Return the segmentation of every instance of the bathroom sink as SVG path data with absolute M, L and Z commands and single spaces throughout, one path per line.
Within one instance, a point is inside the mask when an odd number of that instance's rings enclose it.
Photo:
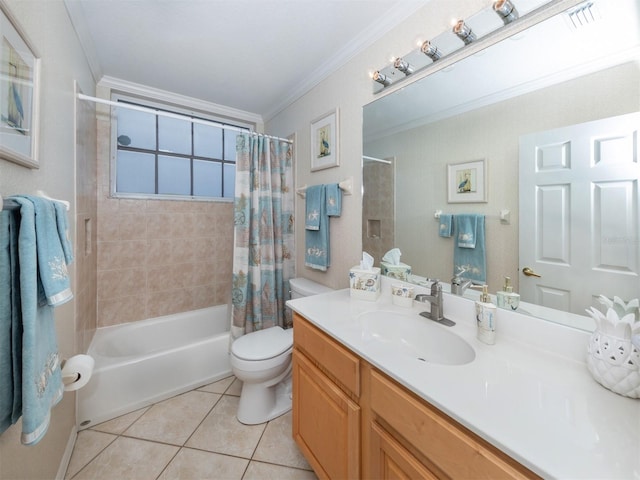
M 359 317 L 364 341 L 374 350 L 383 349 L 404 355 L 407 355 L 428 363 L 451 365 L 461 365 L 469 363 L 475 359 L 475 351 L 466 341 L 454 333 L 446 330 L 446 328 L 420 316 L 416 313 L 408 314 L 400 314 L 396 312 L 382 311 L 363 312 Z

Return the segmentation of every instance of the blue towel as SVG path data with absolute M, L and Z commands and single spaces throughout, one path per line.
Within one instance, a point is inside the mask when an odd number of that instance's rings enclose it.
M 21 342 L 22 338 L 19 284 L 18 255 L 18 238 L 16 216 L 15 212 L 4 211 L 0 213 L 0 434 L 19 419 L 22 411 L 21 372 Z
M 449 214 L 441 214 L 440 217 L 439 232 L 439 236 L 447 238 L 453 236 L 453 226 L 454 224 L 453 219 L 453 215 Z
M 326 190 L 324 185 L 312 187 L 308 188 L 320 188 L 318 211 L 318 230 L 305 229 L 305 266 L 319 270 L 326 271 L 330 264 L 330 249 L 329 240 L 330 236 L 329 229 L 329 219 L 326 213 Z M 309 189 L 307 189 L 307 202 L 308 200 Z
M 70 300 L 73 296 L 70 286 L 70 281 L 67 268 L 67 258 L 73 259 L 67 235 L 66 212 L 63 207 L 56 209 L 56 203 L 61 207 L 61 203 L 35 196 L 17 196 L 13 198 L 17 201 L 21 199 L 32 203 L 35 214 L 35 229 L 37 252 L 37 263 L 38 271 L 48 304 L 54 306 L 60 305 Z M 65 217 L 59 220 L 58 210 Z M 24 201 L 20 204 L 24 207 Z
M 73 255 L 73 251 L 70 239 L 69 240 L 68 222 L 66 206 L 60 202 L 52 201 L 55 210 L 56 222 L 60 243 L 62 247 L 65 259 L 67 265 L 71 264 L 74 258 Z
M 326 214 L 329 216 L 335 216 L 339 217 L 341 215 L 342 199 L 342 191 L 337 183 L 335 184 L 330 184 L 326 185 Z
M 482 215 L 456 215 L 456 230 L 460 232 L 461 223 L 466 228 L 470 225 L 475 225 L 473 242 L 475 247 L 471 248 L 460 245 L 460 241 L 454 242 L 454 272 L 459 272 L 465 270 L 464 277 L 475 282 L 486 283 L 486 260 L 485 237 L 485 217 Z M 467 217 L 473 217 L 473 219 L 465 218 Z
M 460 248 L 468 248 L 472 249 L 476 247 L 477 229 L 477 223 L 478 215 L 472 215 L 464 214 L 464 215 L 455 215 L 457 238 L 457 243 Z
M 41 259 L 40 252 L 37 247 L 44 232 L 37 233 L 38 221 L 34 201 L 25 197 L 12 197 L 21 205 L 20 212 L 21 218 L 18 236 L 18 242 L 22 328 L 22 435 L 21 440 L 23 444 L 30 445 L 38 443 L 47 431 L 50 419 L 50 409 L 62 399 L 63 387 L 52 306 L 48 304 L 43 286 L 39 279 L 39 274 Z M 55 217 L 53 222 L 48 236 L 58 238 Z
M 305 219 L 305 230 L 320 230 L 320 220 L 321 210 L 325 212 L 325 191 L 326 193 L 325 185 L 316 185 L 307 187 L 305 198 L 306 212 Z

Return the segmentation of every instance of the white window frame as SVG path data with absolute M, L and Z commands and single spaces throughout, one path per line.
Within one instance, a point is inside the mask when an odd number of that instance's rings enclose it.
M 117 164 L 118 147 L 117 138 L 117 107 L 113 107 L 111 117 L 110 156 L 110 198 L 138 199 L 143 200 L 170 200 L 219 202 L 227 203 L 235 201 L 233 197 L 212 197 L 187 195 L 134 193 L 116 192 Z M 241 120 L 219 117 L 211 113 L 196 110 L 142 97 L 135 96 L 113 91 L 110 99 L 115 102 L 120 101 L 133 103 L 151 109 L 158 109 L 176 114 L 200 119 L 220 124 L 221 129 L 227 124 L 232 130 L 245 129 L 249 132 L 254 131 L 254 125 Z

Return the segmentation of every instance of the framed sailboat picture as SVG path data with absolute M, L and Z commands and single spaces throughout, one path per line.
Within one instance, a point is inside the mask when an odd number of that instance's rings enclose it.
M 0 1 L 0 39 L 1 43 L 0 56 L 0 158 L 14 162 L 30 168 L 38 168 L 38 109 L 39 73 L 40 59 L 4 2 Z

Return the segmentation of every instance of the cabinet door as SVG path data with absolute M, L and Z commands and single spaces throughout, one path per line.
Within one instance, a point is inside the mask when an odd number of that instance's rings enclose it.
M 435 480 L 439 478 L 430 471 L 378 424 L 372 421 L 370 430 L 371 464 L 371 475 L 373 479 L 390 480 L 410 480 L 414 479 Z
M 360 407 L 354 402 L 310 361 L 301 353 L 294 349 L 293 356 L 293 437 L 318 476 L 329 479 L 358 479 L 360 474 Z

